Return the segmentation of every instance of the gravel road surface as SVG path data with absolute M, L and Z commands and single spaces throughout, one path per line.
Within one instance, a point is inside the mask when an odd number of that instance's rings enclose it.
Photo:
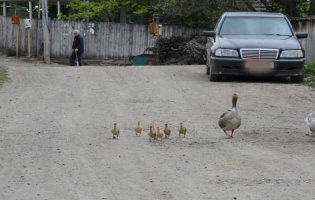
M 309 131 L 304 121 L 307 115 L 315 106 L 315 92 L 312 88 L 290 83 L 286 80 L 240 81 L 210 82 L 205 74 L 205 66 L 140 66 L 120 67 L 116 66 L 102 67 L 67 67 L 55 64 L 49 65 L 0 56 L 0 65 L 8 67 L 10 79 L 0 90 L 0 200 L 139 200 L 162 199 L 187 200 L 216 199 L 220 200 L 237 199 L 263 200 L 270 199 L 314 199 L 315 169 L 315 140 L 306 136 Z M 231 99 L 234 92 L 239 93 L 238 107 L 242 120 L 242 126 L 234 132 L 235 139 L 228 139 L 217 124 L 220 115 L 231 108 Z M 147 134 L 150 125 L 163 126 L 167 122 L 172 130 L 171 137 L 162 141 L 150 142 Z M 186 138 L 179 138 L 177 130 L 181 121 L 189 129 Z M 122 132 L 117 140 L 112 139 L 111 130 L 115 121 Z M 137 138 L 133 129 L 139 119 L 145 131 Z

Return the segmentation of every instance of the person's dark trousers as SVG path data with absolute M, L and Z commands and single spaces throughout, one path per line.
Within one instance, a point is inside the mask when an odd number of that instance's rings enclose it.
M 76 62 L 76 56 L 75 52 L 71 54 L 70 59 L 70 66 L 76 66 L 75 60 Z M 79 65 L 80 66 L 82 66 L 82 59 L 83 53 L 78 54 L 80 53 L 77 54 Z

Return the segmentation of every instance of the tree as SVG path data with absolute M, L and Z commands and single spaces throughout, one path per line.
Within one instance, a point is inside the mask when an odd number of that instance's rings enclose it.
M 314 15 L 315 15 L 315 0 L 314 0 L 310 2 L 310 7 L 308 13 L 309 16 Z
M 309 0 L 311 1 L 305 0 L 259 0 L 255 1 L 261 3 L 266 7 L 267 11 L 274 12 L 280 12 L 287 15 L 289 17 L 300 17 L 304 15 L 315 15 L 315 0 Z M 245 1 L 249 1 L 247 0 L 242 0 Z
M 187 0 L 164 0 L 162 6 L 163 15 L 164 22 L 173 23 L 186 24 L 190 26 L 197 27 L 213 28 L 217 20 L 223 12 L 244 11 L 250 11 L 249 7 L 246 4 L 245 0 L 239 1 L 241 0 L 193 0 L 195 1 Z
M 62 16 L 63 19 L 80 20 L 88 18 L 92 20 L 102 21 L 108 18 L 110 22 L 114 16 L 119 23 L 121 16 L 141 15 L 145 20 L 146 24 L 152 21 L 152 14 L 159 14 L 162 23 L 177 24 L 187 25 L 194 27 L 213 28 L 218 18 L 225 12 L 251 11 L 256 12 L 254 4 L 260 3 L 265 6 L 267 11 L 272 12 L 280 12 L 290 17 L 297 17 L 305 15 L 315 15 L 315 0 L 307 1 L 309 0 L 153 0 L 149 1 L 145 0 L 102 0 L 88 3 L 88 2 L 85 3 L 81 0 L 71 0 L 68 7 L 75 10 L 75 14 L 67 16 Z
M 29 9 L 29 3 L 27 2 L 7 2 L 7 6 L 18 7 L 22 8 L 23 7 L 27 9 L 25 12 L 26 12 L 25 15 L 28 16 L 29 14 L 28 7 Z M 32 17 L 34 18 L 38 18 L 38 2 L 33 2 L 32 5 Z M 52 4 L 50 3 L 48 3 L 48 16 L 51 17 L 52 9 Z M 1 3 L 0 5 L 2 5 Z
M 158 2 L 157 0 L 150 1 L 142 0 L 102 0 L 94 2 L 84 2 L 80 0 L 71 0 L 67 7 L 72 9 L 76 11 L 76 13 L 68 16 L 62 15 L 61 16 L 62 19 L 77 20 L 81 20 L 87 18 L 98 21 L 102 21 L 106 18 L 110 20 L 113 17 L 117 17 L 120 22 L 120 16 L 124 16 L 132 14 L 135 15 L 157 14 L 159 11 L 156 6 Z

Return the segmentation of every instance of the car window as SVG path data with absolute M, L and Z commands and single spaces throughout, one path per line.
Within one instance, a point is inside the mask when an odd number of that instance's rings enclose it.
M 226 17 L 221 27 L 220 35 L 270 35 L 268 34 L 275 35 L 292 35 L 292 32 L 285 18 L 260 17 Z

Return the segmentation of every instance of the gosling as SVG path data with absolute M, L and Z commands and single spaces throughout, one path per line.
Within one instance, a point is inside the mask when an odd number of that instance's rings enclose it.
M 154 140 L 155 142 L 156 137 L 156 133 L 153 133 L 153 129 L 152 128 L 154 127 L 150 126 L 150 129 L 149 134 L 148 132 L 150 142 L 151 142 L 151 138 L 155 139 Z
M 120 132 L 119 128 L 115 127 L 118 125 L 115 123 L 114 122 L 114 127 L 111 132 L 112 132 L 113 136 L 113 139 L 115 139 L 117 138 L 115 137 L 116 135 L 118 140 L 118 137 L 120 133 Z
M 171 133 L 171 131 L 169 127 L 168 128 L 168 124 L 165 124 L 164 132 L 165 134 L 165 138 L 169 138 Z
M 158 138 L 161 138 L 161 142 L 163 137 L 164 137 L 164 133 L 160 128 L 158 125 L 157 129 L 157 133 L 156 136 L 158 141 Z
M 184 138 L 187 132 L 187 130 L 185 126 L 184 127 L 182 121 L 180 124 L 180 128 L 178 129 L 179 133 L 179 137 L 182 135 L 180 134 L 184 134 Z
M 136 136 L 138 136 L 138 132 L 140 137 L 143 129 L 141 125 L 140 126 L 140 121 L 138 121 L 138 124 L 134 129 L 136 133 Z

